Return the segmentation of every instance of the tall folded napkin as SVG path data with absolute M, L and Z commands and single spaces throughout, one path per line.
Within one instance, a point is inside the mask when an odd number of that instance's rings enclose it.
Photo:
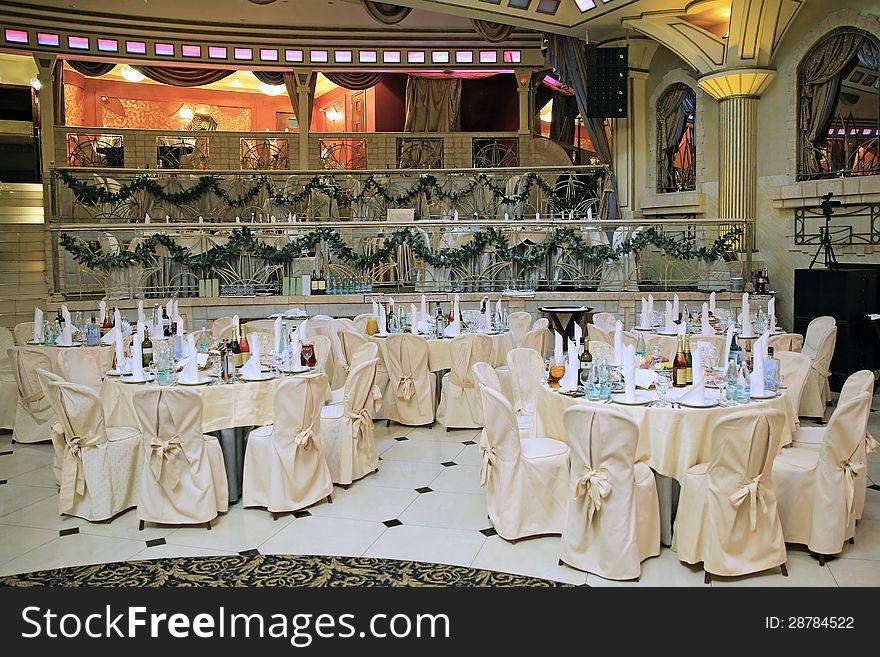
M 169 300 L 166 304 L 165 310 L 168 318 L 169 322 L 174 322 L 174 300 Z M 163 332 L 165 327 L 162 327 Z
M 716 307 L 716 292 L 712 291 L 709 296 L 709 311 L 714 314 Z
M 117 325 L 107 334 L 112 334 L 114 339 L 115 347 L 116 369 L 119 373 L 127 371 L 130 366 L 126 361 L 124 354 L 124 344 L 121 326 Z
M 106 313 L 106 300 L 102 299 L 99 303 L 99 321 L 103 321 L 104 318 Z
M 484 309 L 480 316 L 480 333 L 491 333 L 491 312 L 489 309 L 489 296 L 484 296 L 481 302 L 481 309 Z
M 426 297 L 423 293 L 421 296 L 420 311 L 419 321 L 427 321 L 428 311 Z
M 699 348 L 692 351 L 693 386 L 686 394 L 682 396 L 681 400 L 687 402 L 692 402 L 701 403 L 706 399 L 705 388 L 705 376 L 702 361 L 702 352 Z
M 143 381 L 145 378 L 143 367 L 142 338 L 139 331 L 133 337 L 131 349 L 131 371 L 133 380 L 138 381 Z
M 461 326 L 459 308 L 459 295 L 455 294 L 453 301 L 453 319 L 449 324 L 444 331 L 444 335 L 454 337 L 461 334 Z
M 563 338 L 561 334 L 555 331 L 554 332 L 554 363 L 557 364 L 562 362 L 563 354 Z
M 644 328 L 648 328 L 650 325 L 649 321 L 648 309 L 648 305 L 647 301 L 645 297 L 641 297 L 641 306 L 639 323 L 639 327 Z
M 387 334 L 387 316 L 384 304 L 378 304 L 378 316 L 377 318 L 378 332 L 383 335 Z
M 251 355 L 247 362 L 242 366 L 240 372 L 243 377 L 252 378 L 260 378 L 261 374 L 260 351 L 260 340 L 254 340 L 251 349 Z
M 714 335 L 715 331 L 711 324 L 709 320 L 709 306 L 705 302 L 702 306 L 701 321 L 701 335 L 708 336 Z
M 576 345 L 580 345 L 583 336 L 583 332 L 581 327 L 579 323 L 575 322 L 573 327 L 574 335 L 574 340 Z
M 679 310 L 679 298 L 678 294 L 674 294 L 672 306 L 672 313 L 675 320 L 679 318 L 680 311 Z
M 418 316 L 416 312 L 416 308 L 415 304 L 411 304 L 411 320 L 410 318 L 411 333 L 414 335 L 418 334 Z
M 34 314 L 33 341 L 37 343 L 42 343 L 44 338 L 43 310 L 35 307 Z
M 499 295 L 499 299 L 496 303 L 496 311 L 495 309 L 496 316 L 496 320 L 500 327 L 502 320 L 502 299 Z
M 300 363 L 301 348 L 302 342 L 302 338 L 305 334 L 305 328 L 308 320 L 304 320 L 290 335 L 290 339 L 289 358 L 291 363 L 297 367 Z
M 179 309 L 179 300 L 174 300 L 173 305 L 173 314 L 172 321 L 177 321 L 181 317 Z
M 687 325 L 685 321 L 682 321 L 678 324 L 677 329 L 677 334 L 680 336 L 684 336 L 686 333 Z
M 767 310 L 768 314 L 768 327 L 771 332 L 776 329 L 777 320 L 775 310 L 775 298 L 771 298 L 768 302 Z
M 636 366 L 635 345 L 627 345 L 624 350 L 623 359 L 624 395 L 624 400 L 628 402 L 635 402 L 636 378 Z
M 144 219 L 144 223 L 146 224 L 150 224 L 151 223 L 151 219 L 148 213 L 145 213 Z
M 66 305 L 62 304 L 61 309 L 62 316 L 64 320 L 64 326 L 60 335 L 55 339 L 55 344 L 61 346 L 72 346 L 72 324 L 69 312 Z
M 275 354 L 280 354 L 282 350 L 281 340 L 282 324 L 282 319 L 283 318 L 279 317 L 275 319 L 273 326 L 274 340 L 274 350 Z
M 182 316 L 176 315 L 173 321 L 177 322 L 176 323 L 176 332 L 175 330 L 176 335 L 182 337 L 185 332 L 185 328 L 184 321 Z
M 765 361 L 768 357 L 769 339 L 770 335 L 769 330 L 761 335 L 759 339 L 754 343 L 752 348 L 753 358 L 755 353 L 759 352 Z
M 665 333 L 673 334 L 677 333 L 677 328 L 674 322 L 673 311 L 673 307 L 671 302 L 667 301 L 665 303 L 666 308 L 665 317 Z
M 731 325 L 728 329 L 726 334 L 725 343 L 725 348 L 723 356 L 724 358 L 723 362 L 726 368 L 727 361 L 729 361 L 730 351 L 732 343 L 733 335 L 735 331 L 735 326 Z
M 753 346 L 753 366 L 749 381 L 750 389 L 750 396 L 755 397 L 763 397 L 765 394 L 765 379 L 764 366 L 765 360 L 764 349 L 758 345 L 764 340 L 761 337 Z
M 372 309 L 372 314 L 378 318 L 379 314 L 378 305 L 375 299 L 371 299 Z
M 655 383 L 659 375 L 653 370 L 636 367 L 635 372 L 635 385 L 640 388 L 647 389 Z
M 139 300 L 137 310 L 137 322 L 145 322 L 146 320 L 144 312 L 144 304 L 143 300 Z
M 613 354 L 614 360 L 613 364 L 618 365 L 622 364 L 623 353 L 622 328 L 622 320 L 616 320 L 614 327 L 614 335 L 613 339 L 614 343 L 614 350 Z
M 146 328 L 146 324 L 139 321 L 136 326 L 136 335 L 140 336 L 142 341 L 144 340 Z
M 648 312 L 649 322 L 648 326 L 651 326 L 650 319 L 654 312 L 654 299 L 652 294 L 648 294 Z
M 186 363 L 182 371 L 179 376 L 179 383 L 191 384 L 198 383 L 199 379 L 198 364 L 198 352 L 195 343 L 195 335 L 191 333 L 187 336 L 186 351 Z
M 741 322 L 742 330 L 741 337 L 748 338 L 754 337 L 754 329 L 752 325 L 750 311 L 748 293 L 744 293 L 742 299 L 742 305 Z
M 563 391 L 572 391 L 577 389 L 578 383 L 578 366 L 579 364 L 577 347 L 573 340 L 568 340 L 567 362 L 564 375 L 560 382 L 560 386 Z

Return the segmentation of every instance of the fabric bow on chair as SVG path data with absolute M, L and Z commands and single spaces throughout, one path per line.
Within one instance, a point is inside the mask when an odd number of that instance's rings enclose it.
M 367 407 L 358 412 L 347 412 L 346 417 L 352 420 L 353 437 L 356 440 L 364 434 L 368 425 L 372 424 L 372 418 Z
M 82 464 L 82 447 L 88 442 L 88 437 L 80 436 L 74 436 L 67 443 L 63 464 L 60 492 L 60 508 L 62 512 L 70 511 L 74 508 L 75 495 L 83 496 L 85 492 L 85 479 Z
M 168 440 L 163 442 L 160 438 L 152 438 L 150 445 L 150 468 L 153 475 L 157 482 L 161 481 L 163 468 L 165 461 L 169 461 L 176 460 L 169 472 L 168 477 L 172 490 L 178 486 L 180 479 L 180 472 L 179 474 L 180 463 L 177 459 L 181 455 L 188 465 L 191 463 L 184 449 L 180 437 L 179 433 Z
M 870 433 L 866 433 L 865 439 L 866 441 L 866 452 L 869 454 L 874 453 L 880 446 L 880 442 L 877 441 Z
M 488 444 L 481 446 L 482 456 L 480 474 L 480 485 L 482 489 L 487 485 L 489 480 L 491 469 L 494 465 L 496 461 L 496 453 L 494 447 Z
M 762 474 L 759 474 L 750 481 L 745 483 L 735 492 L 728 498 L 735 508 L 739 508 L 747 496 L 749 499 L 749 507 L 750 527 L 751 531 L 755 531 L 757 524 L 757 501 L 760 500 L 763 513 L 767 512 L 766 502 L 760 484 Z
M 397 397 L 407 401 L 411 399 L 415 394 L 415 385 L 410 375 L 403 375 L 399 382 L 397 389 Z
M 586 497 L 587 501 L 588 515 L 588 523 L 592 521 L 594 513 L 600 510 L 602 505 L 602 501 L 611 491 L 611 486 L 608 477 L 608 471 L 604 468 L 593 469 L 585 466 L 585 473 L 578 481 L 575 488 L 574 495 L 577 499 Z
M 865 463 L 861 462 L 855 462 L 850 460 L 841 464 L 844 473 L 846 492 L 846 504 L 847 518 L 851 517 L 855 495 L 855 479 L 861 472 L 865 470 Z
M 294 439 L 295 444 L 304 448 L 304 449 L 308 449 L 309 444 L 314 441 L 314 435 L 313 431 L 311 427 L 308 427 L 298 432 Z

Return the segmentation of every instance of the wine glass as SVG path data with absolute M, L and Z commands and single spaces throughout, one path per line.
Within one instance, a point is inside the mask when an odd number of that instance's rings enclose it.
M 550 365 L 548 376 L 548 384 L 550 388 L 556 389 L 560 388 L 560 381 L 564 376 L 566 371 L 565 360 L 560 359 Z
M 668 407 L 670 404 L 668 397 L 668 392 L 671 386 L 671 371 L 661 370 L 663 371 L 657 371 L 657 376 L 655 380 L 655 386 L 658 397 L 657 406 L 662 407 Z

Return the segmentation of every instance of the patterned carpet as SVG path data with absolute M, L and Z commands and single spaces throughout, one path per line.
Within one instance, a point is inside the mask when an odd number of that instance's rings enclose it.
M 453 586 L 460 587 L 553 587 L 566 585 L 556 582 L 530 577 L 450 565 L 380 559 L 321 556 L 257 555 L 160 559 L 71 567 L 0 577 L 0 586 L 23 587 L 43 586 L 72 587 L 344 587 Z

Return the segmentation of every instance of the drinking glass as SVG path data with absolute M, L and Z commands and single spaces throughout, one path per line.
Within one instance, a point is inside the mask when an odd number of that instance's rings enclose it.
M 544 367 L 543 382 L 548 384 L 549 378 L 549 374 L 551 363 L 551 359 L 546 359 L 544 363 Z
M 658 399 L 657 405 L 660 407 L 668 407 L 670 404 L 668 397 L 668 392 L 671 385 L 671 372 L 662 371 L 658 371 L 655 383 Z
M 564 360 L 560 360 L 550 365 L 548 376 L 548 384 L 550 388 L 557 389 L 560 387 L 560 380 L 564 377 L 566 369 Z

